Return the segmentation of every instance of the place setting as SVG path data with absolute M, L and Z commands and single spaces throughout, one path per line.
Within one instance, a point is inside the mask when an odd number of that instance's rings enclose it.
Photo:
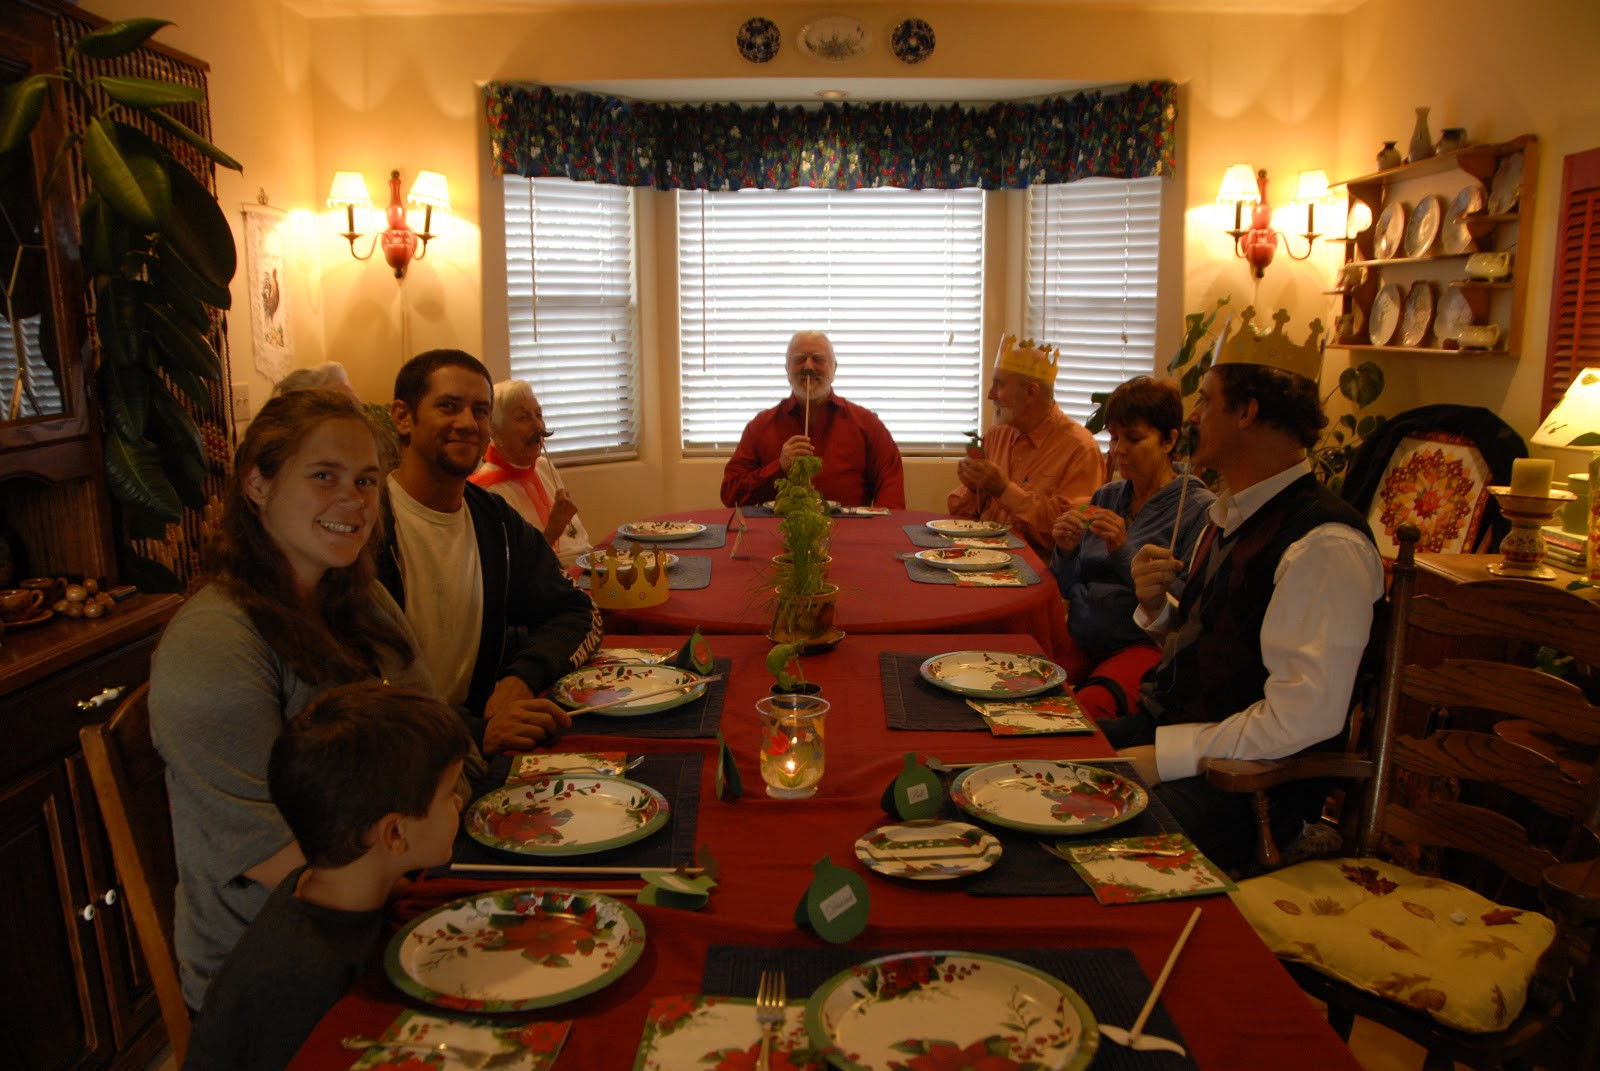
M 933 548 L 961 546 L 979 549 L 1016 550 L 1025 546 L 1024 541 L 1010 531 L 1011 525 L 1001 522 L 955 518 L 942 518 L 919 524 L 905 524 L 902 529 L 914 546 L 921 548 Z
M 709 675 L 665 664 L 636 661 L 611 661 L 587 665 L 560 678 L 551 689 L 551 698 L 577 718 L 572 732 L 588 735 L 619 735 L 653 738 L 714 738 L 723 713 L 726 678 L 732 666 L 731 658 L 713 658 Z
M 883 689 L 887 723 L 891 729 L 980 731 L 991 727 L 983 715 L 967 701 L 1010 702 L 1048 695 L 1060 695 L 1067 675 L 1063 669 L 1043 656 L 1001 651 L 975 650 L 948 652 L 933 656 L 889 651 L 879 652 L 879 674 Z
M 625 550 L 601 546 L 577 556 L 574 562 L 577 572 L 573 582 L 581 589 L 591 591 L 595 576 L 606 577 L 612 565 L 616 567 L 624 583 L 628 583 L 634 570 L 653 570 L 659 566 L 665 569 L 669 590 L 694 590 L 706 588 L 711 584 L 713 563 L 710 557 L 702 555 L 681 555 L 647 545 L 639 548 Z
M 1026 561 L 1004 549 L 956 545 L 924 549 L 901 556 L 908 576 L 913 582 L 929 584 L 952 584 L 958 586 L 1025 586 L 1039 583 L 1041 578 Z
M 619 525 L 616 531 L 618 537 L 649 544 L 670 544 L 674 550 L 691 549 L 716 549 L 725 545 L 728 525 L 720 523 L 705 524 L 689 520 L 683 521 L 669 520 L 651 521 L 631 521 Z

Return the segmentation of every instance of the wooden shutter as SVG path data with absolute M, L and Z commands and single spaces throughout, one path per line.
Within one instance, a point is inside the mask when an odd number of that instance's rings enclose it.
M 1542 411 L 1548 413 L 1563 396 L 1577 371 L 1585 367 L 1600 366 L 1600 147 L 1565 157 L 1563 183 L 1545 375 L 1545 398 Z

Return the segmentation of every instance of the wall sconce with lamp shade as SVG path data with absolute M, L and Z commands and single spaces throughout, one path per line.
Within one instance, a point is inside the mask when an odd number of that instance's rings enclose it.
M 1263 278 L 1265 269 L 1273 260 L 1281 237 L 1284 251 L 1294 260 L 1305 260 L 1310 256 L 1314 242 L 1321 234 L 1316 230 L 1315 211 L 1317 203 L 1326 203 L 1329 197 L 1326 175 L 1322 170 L 1302 171 L 1299 176 L 1295 201 L 1306 206 L 1306 231 L 1300 235 L 1306 242 L 1305 252 L 1295 255 L 1289 244 L 1289 237 L 1272 228 L 1272 209 L 1267 194 L 1268 177 L 1265 169 L 1253 170 L 1248 164 L 1234 164 L 1226 170 L 1217 198 L 1217 203 L 1234 207 L 1233 227 L 1226 232 L 1233 237 L 1235 256 L 1248 260 L 1257 279 Z M 1243 224 L 1243 210 L 1246 205 L 1252 206 L 1248 229 Z
M 327 199 L 329 207 L 345 207 L 347 228 L 341 235 L 349 242 L 351 254 L 357 261 L 370 259 L 380 244 L 386 261 L 397 279 L 403 279 L 411 261 L 425 258 L 428 242 L 438 236 L 431 232 L 434 210 L 449 211 L 449 197 L 446 177 L 438 172 L 424 170 L 419 172 L 407 196 L 412 205 L 425 209 L 423 229 L 415 232 L 408 224 L 405 204 L 402 200 L 400 173 L 394 169 L 389 177 L 390 199 L 386 215 L 388 227 L 374 236 L 366 255 L 356 253 L 356 242 L 365 235 L 356 229 L 355 210 L 370 208 L 372 203 L 363 178 L 358 172 L 336 171 Z

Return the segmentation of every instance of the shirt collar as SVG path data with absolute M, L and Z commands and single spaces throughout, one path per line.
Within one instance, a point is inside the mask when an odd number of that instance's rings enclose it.
M 780 408 L 787 414 L 792 416 L 802 412 L 802 402 L 791 393 L 781 404 Z M 837 406 L 837 396 L 835 391 L 830 390 L 828 396 L 820 401 L 812 403 L 813 408 L 818 408 L 824 406 Z
M 1227 488 L 1217 496 L 1209 511 L 1210 520 L 1225 534 L 1234 531 L 1281 491 L 1311 471 L 1309 460 L 1302 460 L 1282 471 L 1236 493 Z

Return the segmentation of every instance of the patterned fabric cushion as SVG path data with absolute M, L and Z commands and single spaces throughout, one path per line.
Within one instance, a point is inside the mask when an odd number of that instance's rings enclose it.
M 1483 456 L 1470 438 L 1432 429 L 1402 438 L 1392 453 L 1369 507 L 1368 522 L 1385 562 L 1392 562 L 1399 552 L 1394 533 L 1405 522 L 1416 524 L 1422 533 L 1417 552 L 1472 552 L 1489 500 L 1490 469 Z
M 1241 882 L 1232 898 L 1272 951 L 1282 959 L 1298 962 L 1358 988 L 1424 1012 L 1448 1026 L 1472 1033 L 1502 1030 L 1520 1014 L 1535 963 L 1554 938 L 1555 925 L 1543 915 L 1500 906 L 1457 884 L 1422 876 L 1376 859 L 1312 860 Z

